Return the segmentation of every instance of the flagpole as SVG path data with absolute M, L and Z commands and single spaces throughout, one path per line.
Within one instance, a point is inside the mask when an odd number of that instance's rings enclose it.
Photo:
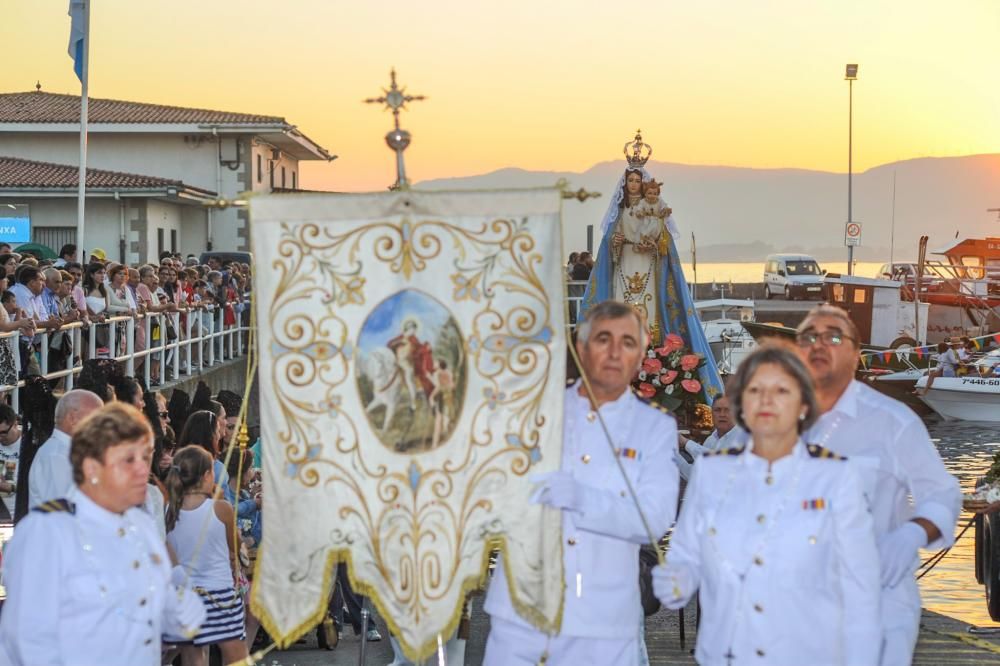
M 84 10 L 84 34 L 82 51 L 80 141 L 79 175 L 78 190 L 76 245 L 80 257 L 84 259 L 85 253 L 84 237 L 85 225 L 86 168 L 87 164 L 87 139 L 89 96 L 88 86 L 89 68 L 89 35 L 90 13 L 90 0 L 83 0 Z

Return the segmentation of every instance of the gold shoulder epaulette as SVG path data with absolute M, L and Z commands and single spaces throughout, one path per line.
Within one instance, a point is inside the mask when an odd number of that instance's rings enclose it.
M 33 511 L 37 511 L 43 513 L 53 513 L 64 512 L 72 514 L 75 514 L 75 504 L 66 499 L 55 499 L 43 503 L 34 508 Z
M 810 456 L 815 458 L 839 460 L 846 460 L 846 458 L 818 444 L 807 444 L 806 447 Z
M 668 415 L 672 415 L 671 411 L 665 406 L 659 403 L 647 398 L 642 397 L 636 393 L 636 397 L 644 404 L 663 413 Z
M 734 447 L 718 450 L 708 451 L 703 454 L 705 456 L 720 456 L 724 455 L 731 456 L 737 456 L 743 453 L 745 447 Z

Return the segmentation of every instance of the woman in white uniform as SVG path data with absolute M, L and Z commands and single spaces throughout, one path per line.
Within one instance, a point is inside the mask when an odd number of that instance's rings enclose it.
M 90 415 L 74 433 L 70 453 L 75 485 L 66 498 L 43 503 L 20 522 L 5 552 L 3 573 L 7 596 L 0 619 L 0 663 L 24 666 L 158 665 L 161 657 L 161 633 L 194 636 L 206 615 L 198 594 L 172 585 L 170 559 L 150 517 L 140 507 L 145 497 L 153 444 L 152 432 L 144 417 L 131 406 L 113 402 Z
M 797 357 L 785 349 L 770 347 L 757 351 L 740 365 L 731 394 L 737 423 L 751 434 L 745 447 L 708 453 L 697 460 L 664 566 L 654 569 L 654 591 L 667 608 L 683 608 L 699 589 L 702 614 L 695 655 L 699 664 L 791 664 L 863 666 L 878 664 L 881 639 L 879 620 L 879 564 L 872 519 L 858 479 L 844 459 L 821 447 L 804 442 L 799 434 L 815 421 L 818 411 L 809 375 Z

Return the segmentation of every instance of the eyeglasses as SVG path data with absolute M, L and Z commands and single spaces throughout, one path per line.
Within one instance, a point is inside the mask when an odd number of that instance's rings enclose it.
M 845 340 L 855 340 L 851 336 L 847 336 L 840 332 L 827 330 L 820 333 L 810 332 L 797 333 L 796 340 L 799 347 L 812 347 L 817 341 L 821 341 L 824 346 L 830 346 L 837 347 L 842 345 Z

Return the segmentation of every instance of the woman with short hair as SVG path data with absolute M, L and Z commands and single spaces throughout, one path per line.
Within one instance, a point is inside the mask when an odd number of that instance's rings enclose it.
M 159 665 L 162 633 L 194 636 L 205 618 L 205 609 L 198 595 L 171 583 L 172 569 L 167 551 L 150 517 L 138 507 L 144 502 L 153 443 L 150 427 L 138 410 L 121 403 L 112 403 L 91 414 L 73 434 L 70 456 L 75 484 L 66 498 L 43 503 L 22 520 L 5 550 L 4 572 L 7 595 L 0 621 L 0 662 L 20 666 L 59 664 L 63 666 L 87 666 L 99 664 Z
M 755 663 L 863 666 L 878 664 L 881 649 L 879 560 L 871 514 L 854 471 L 845 460 L 817 443 L 805 443 L 800 436 L 816 419 L 819 413 L 809 374 L 797 356 L 784 348 L 766 347 L 753 353 L 740 365 L 730 393 L 737 423 L 751 434 L 744 447 L 708 453 L 696 459 L 678 522 L 671 539 L 666 564 L 653 570 L 654 591 L 665 607 L 682 609 L 699 589 L 702 617 L 695 656 L 699 664 Z

